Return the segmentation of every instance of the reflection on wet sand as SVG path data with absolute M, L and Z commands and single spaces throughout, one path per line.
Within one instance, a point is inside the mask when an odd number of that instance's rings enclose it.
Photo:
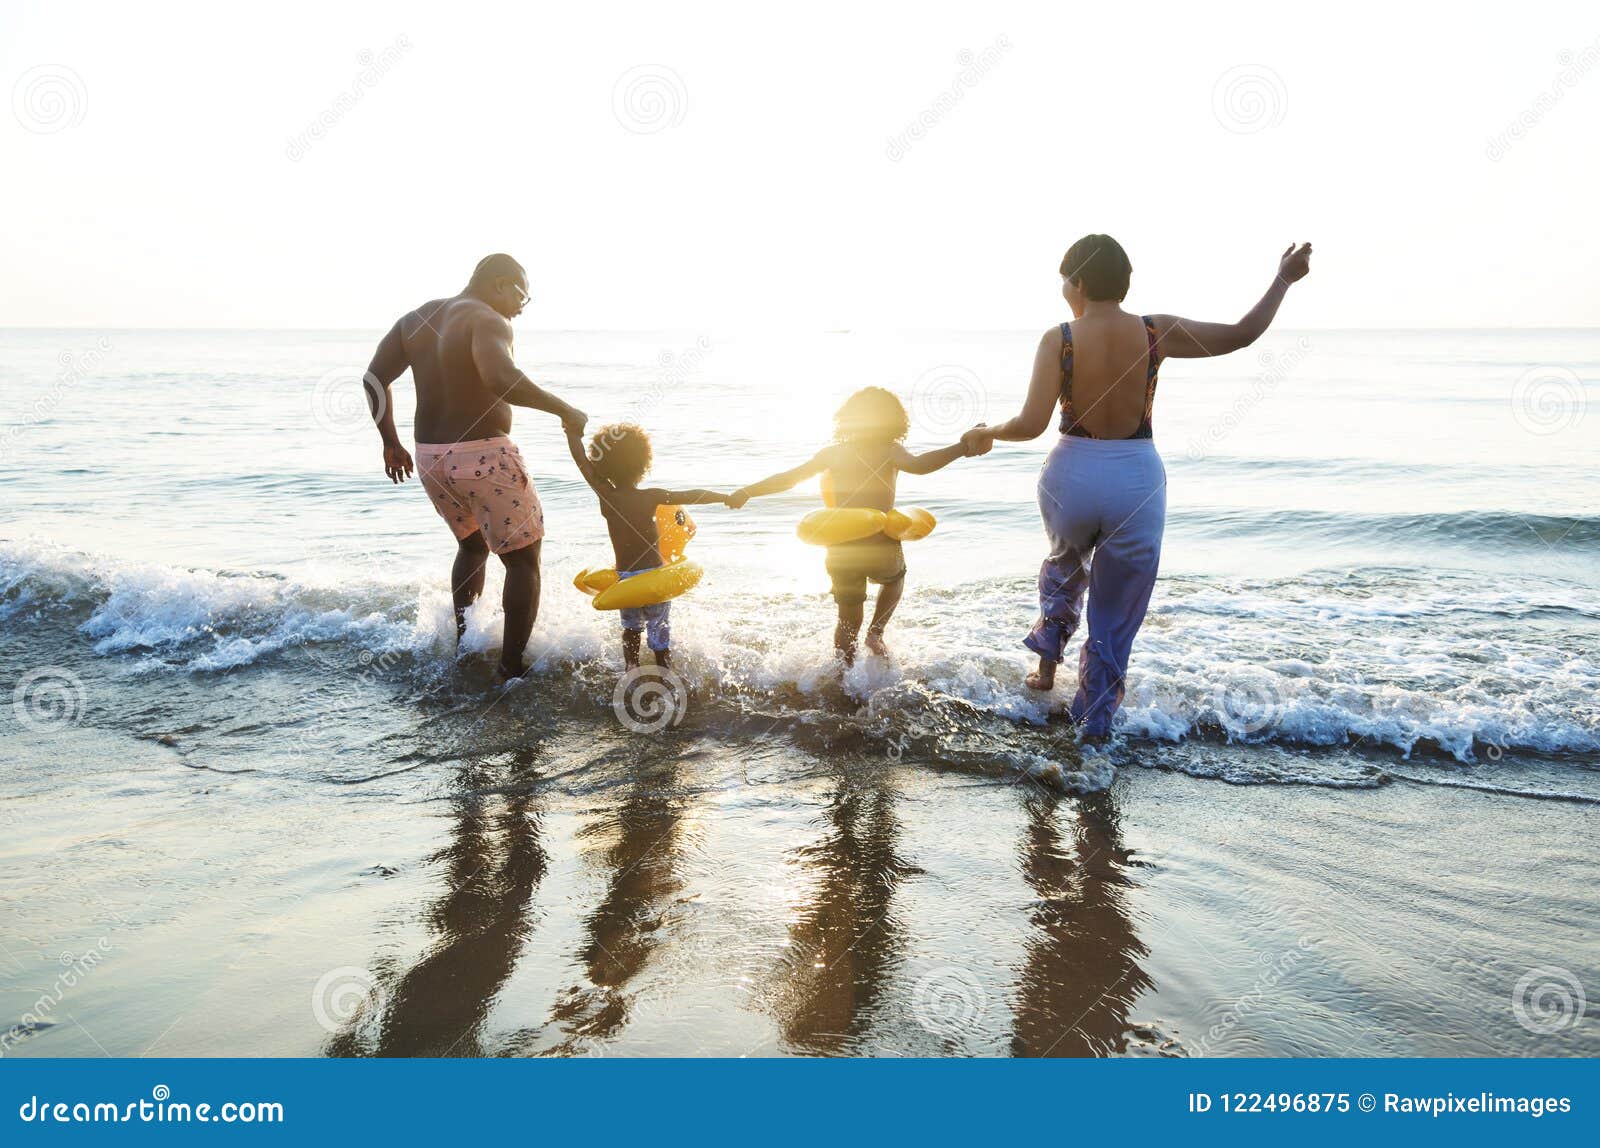
M 387 1008 L 378 1021 L 375 1047 L 366 1047 L 359 1028 L 339 1033 L 326 1045 L 329 1056 L 477 1056 L 494 1054 L 480 1045 L 479 1032 L 496 996 L 512 972 L 529 934 L 527 911 L 548 864 L 540 838 L 540 805 L 529 781 L 521 792 L 486 792 L 490 781 L 468 768 L 461 779 L 462 795 L 454 799 L 454 820 L 450 841 L 434 859 L 444 863 L 445 892 L 425 916 L 436 941 L 419 961 L 384 991 Z M 515 759 L 516 774 L 532 770 L 531 751 Z
M 1038 898 L 1031 915 L 1032 932 L 1015 994 L 1012 1051 L 1019 1056 L 1105 1056 L 1126 1049 L 1131 1004 L 1152 983 L 1138 962 L 1148 952 L 1133 930 L 1126 907 L 1129 855 L 1121 843 L 1117 810 L 1108 794 L 1081 801 L 1035 796 L 1028 801 L 1028 824 L 1022 859 L 1024 876 Z
M 674 757 L 642 766 L 638 775 L 627 782 L 628 792 L 614 822 L 606 818 L 590 826 L 583 834 L 617 832 L 617 839 L 605 852 L 604 861 L 611 874 L 604 897 L 585 922 L 585 944 L 578 956 L 586 969 L 588 985 L 570 988 L 559 1000 L 550 1018 L 568 1035 L 549 1054 L 568 1055 L 590 1051 L 623 1028 L 629 1017 L 630 997 L 625 989 L 648 963 L 659 943 L 672 897 L 684 887 L 676 869 L 679 853 L 678 837 L 685 799 L 677 793 L 678 767 Z
M 765 994 L 766 1007 L 778 1017 L 784 1042 L 792 1051 L 814 1055 L 844 1053 L 867 1032 L 885 983 L 904 950 L 903 924 L 891 908 L 895 891 L 903 877 L 921 872 L 896 854 L 900 825 L 894 811 L 898 793 L 882 774 L 875 772 L 871 778 L 854 778 L 843 772 L 824 812 L 828 827 L 819 840 L 796 851 L 796 861 L 817 874 L 815 892 L 790 928 L 790 946 L 774 987 Z

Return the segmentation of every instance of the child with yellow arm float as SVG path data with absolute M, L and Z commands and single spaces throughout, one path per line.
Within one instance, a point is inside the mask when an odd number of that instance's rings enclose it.
M 834 647 L 846 665 L 853 663 L 869 580 L 880 587 L 865 642 L 869 650 L 883 657 L 889 654 L 883 635 L 902 594 L 906 569 L 900 542 L 925 537 L 934 527 L 933 515 L 917 507 L 904 512 L 894 509 L 898 473 L 929 474 L 970 453 L 962 442 L 913 456 L 902 444 L 909 430 L 909 418 L 900 399 L 881 387 L 867 387 L 850 396 L 835 414 L 835 440 L 803 464 L 741 489 L 728 498 L 728 505 L 737 509 L 751 498 L 783 491 L 820 472 L 826 509 L 807 516 L 798 532 L 802 540 L 828 547 L 826 564 L 838 610 Z

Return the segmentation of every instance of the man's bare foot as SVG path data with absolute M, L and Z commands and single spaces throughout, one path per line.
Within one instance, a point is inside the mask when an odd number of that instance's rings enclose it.
M 869 629 L 863 643 L 872 654 L 882 657 L 889 657 L 889 650 L 886 644 L 881 630 Z
M 655 651 L 655 661 L 657 665 L 663 668 L 671 668 L 671 657 L 670 650 Z
M 1054 686 L 1057 663 L 1040 658 L 1038 670 L 1025 676 L 1025 685 L 1030 689 L 1042 692 L 1050 692 Z
M 527 674 L 527 666 L 513 666 L 502 662 L 497 666 L 496 677 L 497 681 L 504 683 L 519 679 Z

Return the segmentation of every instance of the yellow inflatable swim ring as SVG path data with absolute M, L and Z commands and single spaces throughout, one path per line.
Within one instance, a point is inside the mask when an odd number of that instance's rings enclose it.
M 826 508 L 809 513 L 799 523 L 797 534 L 802 541 L 812 545 L 831 546 L 858 540 L 882 533 L 897 540 L 912 541 L 926 537 L 936 526 L 936 518 L 926 509 L 913 507 L 905 510 L 882 511 L 863 508 Z
M 612 585 L 595 594 L 592 605 L 596 610 L 616 610 L 649 606 L 675 598 L 696 586 L 703 576 L 703 569 L 699 564 L 684 558 L 624 579 L 616 577 L 615 571 L 604 571 L 613 575 Z
M 599 610 L 615 610 L 656 604 L 683 594 L 697 584 L 703 575 L 703 570 L 698 564 L 684 560 L 684 549 L 696 533 L 696 525 L 682 506 L 661 506 L 656 509 L 655 519 L 658 530 L 658 548 L 663 560 L 662 566 L 623 580 L 614 568 L 584 568 L 573 579 L 575 588 L 594 598 L 593 607 Z

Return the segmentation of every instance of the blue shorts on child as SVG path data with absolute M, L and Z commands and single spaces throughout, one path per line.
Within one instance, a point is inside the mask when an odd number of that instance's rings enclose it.
M 635 608 L 625 608 L 620 611 L 622 629 L 632 631 L 647 630 L 647 642 L 650 649 L 657 652 L 670 650 L 671 631 L 670 616 L 671 601 Z M 629 571 L 619 571 L 619 581 L 657 568 L 652 566 Z

